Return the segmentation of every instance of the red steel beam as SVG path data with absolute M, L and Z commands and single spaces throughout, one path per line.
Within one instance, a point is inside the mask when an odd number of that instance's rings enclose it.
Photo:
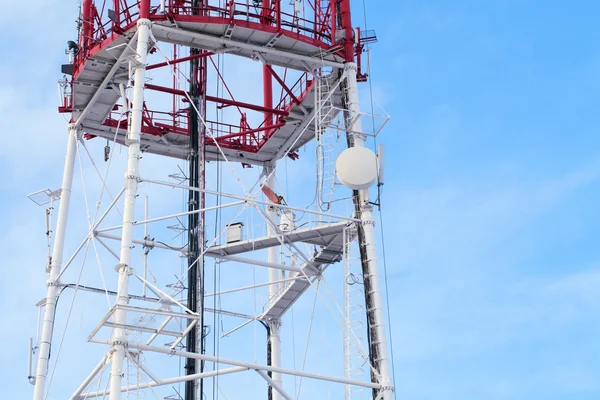
M 188 61 L 195 59 L 207 57 L 216 54 L 213 52 L 205 52 L 207 53 L 202 53 L 195 55 L 181 58 L 168 61 L 147 66 L 145 70 L 150 70 L 163 67 L 168 65 L 172 65 Z
M 87 48 L 88 44 L 91 42 L 93 34 L 94 29 L 93 24 L 93 18 L 92 14 L 93 0 L 84 0 L 82 7 L 83 40 L 81 44 L 83 48 Z
M 264 127 L 246 130 L 235 133 L 229 134 L 230 135 L 217 136 L 216 138 L 217 140 L 228 139 L 237 137 L 249 134 L 257 133 L 270 130 L 279 128 L 285 126 L 286 124 L 285 122 L 281 122 L 276 124 Z
M 263 103 L 265 108 L 269 109 L 273 109 L 273 96 L 272 77 L 267 67 L 267 63 L 263 67 Z M 271 24 L 270 18 L 271 16 L 271 0 L 263 0 L 262 2 L 261 19 L 262 24 Z M 264 116 L 264 125 L 273 125 L 273 114 L 265 111 Z
M 140 8 L 140 18 L 142 18 L 149 19 L 150 15 L 150 0 L 141 0 L 140 3 L 139 10 Z
M 269 108 L 253 104 L 236 101 L 228 99 L 220 98 L 212 96 L 206 96 L 206 100 L 211 102 L 220 103 L 226 105 L 239 107 L 256 111 L 265 113 L 269 113 L 280 116 L 286 116 L 290 114 L 285 111 L 278 109 Z M 188 95 L 186 91 L 151 84 L 147 84 L 144 86 L 148 89 L 181 96 L 187 98 Z
M 271 74 L 288 94 L 298 106 L 301 102 L 300 101 L 293 93 L 288 87 L 282 79 L 276 73 L 271 66 L 272 65 L 265 65 Z
M 340 0 L 340 10 L 342 26 L 341 27 L 344 31 L 344 54 L 347 62 L 354 62 L 354 44 L 353 35 L 354 33 L 352 25 L 350 0 Z
M 113 6 L 115 14 L 115 19 L 113 22 L 113 28 L 121 26 L 120 25 L 120 12 L 121 14 L 120 4 L 121 0 L 113 0 Z
M 272 76 L 269 69 L 267 63 L 263 67 L 263 94 L 264 108 L 268 110 L 269 109 L 273 109 L 273 95 L 272 80 Z M 273 125 L 273 114 L 267 110 L 264 114 L 265 125 Z
M 331 22 L 331 40 L 333 45 L 335 42 L 335 33 L 337 28 L 336 26 L 337 14 L 336 10 L 337 10 L 336 4 L 337 2 L 333 0 L 330 0 L 330 4 Z
M 187 98 L 188 94 L 188 92 L 182 90 L 155 85 L 147 83 L 145 86 L 146 89 L 177 95 Z

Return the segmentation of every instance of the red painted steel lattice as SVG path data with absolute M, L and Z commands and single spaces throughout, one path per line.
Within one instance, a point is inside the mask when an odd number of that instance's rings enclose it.
M 64 97 L 64 104 L 58 109 L 62 112 L 78 112 L 75 96 L 87 70 L 113 46 L 118 47 L 123 38 L 135 31 L 138 19 L 144 15 L 155 24 L 162 26 L 182 26 L 187 29 L 212 32 L 213 27 L 223 27 L 226 36 L 235 29 L 252 37 L 255 33 L 268 34 L 272 39 L 266 46 L 283 38 L 294 46 L 301 46 L 308 51 L 317 51 L 341 62 L 360 60 L 360 54 L 370 38 L 352 28 L 350 16 L 350 0 L 305 0 L 302 17 L 279 0 L 254 1 L 201 1 L 194 8 L 189 1 L 177 0 L 152 1 L 112 0 L 84 0 L 81 17 L 81 26 L 78 47 L 73 60 L 71 85 Z M 263 72 L 264 92 L 262 105 L 236 101 L 213 58 L 215 51 L 204 50 L 197 56 L 173 57 L 170 61 L 149 65 L 148 70 L 166 68 L 201 57 L 204 67 L 212 65 L 227 91 L 227 97 L 211 96 L 201 89 L 203 101 L 215 104 L 216 108 L 235 107 L 239 112 L 239 123 L 206 120 L 213 137 L 207 138 L 206 146 L 215 146 L 217 142 L 222 148 L 248 153 L 256 153 L 281 129 L 289 123 L 288 117 L 294 106 L 304 108 L 304 102 L 309 100 L 315 84 L 311 74 L 279 74 L 267 63 Z M 154 109 L 145 103 L 142 133 L 158 137 L 189 134 L 188 95 L 173 82 L 163 86 L 148 83 L 145 88 L 172 96 L 171 109 Z M 122 109 L 115 103 L 101 123 L 101 129 L 118 129 L 125 133 L 128 121 L 122 118 Z M 248 113 L 263 114 L 259 126 L 250 126 Z M 278 102 L 273 101 L 273 80 L 279 85 L 281 95 Z M 95 137 L 98 133 L 90 128 L 86 137 Z M 359 72 L 359 79 L 367 77 Z

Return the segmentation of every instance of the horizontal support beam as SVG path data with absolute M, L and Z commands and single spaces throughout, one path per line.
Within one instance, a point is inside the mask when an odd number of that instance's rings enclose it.
M 207 207 L 200 209 L 191 211 L 168 215 L 140 221 L 134 221 L 134 225 L 141 225 L 154 222 L 185 216 L 193 214 L 197 214 L 203 212 L 211 211 L 224 208 L 245 204 L 245 201 L 236 201 L 236 202 Z M 122 228 L 122 225 L 99 229 L 95 232 L 100 233 L 120 229 Z
M 217 253 L 206 252 L 205 256 L 212 258 L 234 262 L 265 267 L 270 268 L 293 272 L 302 273 L 302 268 L 294 266 L 275 263 L 235 256 L 217 254 Z M 187 247 L 178 248 L 169 246 L 152 240 L 133 238 L 132 242 L 136 244 L 140 244 L 146 247 L 152 248 L 155 247 L 163 249 L 177 251 L 186 254 L 187 252 Z M 95 236 L 119 241 L 122 240 L 120 236 L 96 231 Z M 309 271 L 304 270 L 310 277 Z
M 285 121 L 271 125 L 263 126 L 257 128 L 245 130 L 241 130 L 240 132 L 230 134 L 221 136 L 218 136 L 213 139 L 220 141 L 227 139 L 235 138 L 246 135 L 256 133 L 263 132 L 280 128 L 286 125 Z
M 277 280 L 259 284 L 231 289 L 225 290 L 219 291 L 221 292 L 209 293 L 205 294 L 205 297 L 220 296 L 226 294 L 242 291 L 254 289 L 259 287 L 263 287 L 283 283 L 293 282 L 292 281 L 307 279 L 303 276 L 299 277 L 291 278 Z
M 276 372 L 287 375 L 296 376 L 325 381 L 375 389 L 381 389 L 382 386 L 379 383 L 348 379 L 325 375 L 283 368 L 264 365 L 254 363 L 235 360 L 220 357 L 216 357 L 205 354 L 201 354 L 166 348 L 154 346 L 150 346 L 139 343 L 129 342 L 128 347 L 133 349 L 183 357 L 236 366 L 245 367 L 249 369 Z M 111 341 L 101 340 L 90 340 L 95 343 L 111 345 Z
M 142 135 L 139 143 L 145 152 L 186 160 L 189 153 L 189 149 L 187 145 L 168 144 L 147 139 Z M 227 148 L 222 146 L 227 158 L 226 160 L 220 152 L 208 143 L 206 151 L 206 161 L 223 161 L 238 162 L 260 166 L 264 165 L 265 161 L 252 158 L 255 154 L 248 154 L 244 157 L 239 157 L 240 150 L 234 152 Z M 98 137 L 106 139 L 113 140 L 115 136 L 115 132 L 116 128 L 111 126 L 94 124 L 93 126 L 89 125 L 84 125 L 83 130 Z M 119 134 L 116 140 L 117 143 L 122 145 L 124 144 L 125 134 Z
M 199 314 L 181 313 L 171 311 L 142 308 L 133 306 L 125 305 L 121 305 L 117 308 L 132 312 L 136 312 L 159 315 L 175 317 L 176 318 L 184 318 L 188 320 L 199 320 L 200 317 Z M 204 312 L 214 313 L 236 317 L 240 318 L 251 319 L 257 319 L 255 317 L 245 314 L 229 311 L 218 309 L 208 308 L 204 308 Z M 177 301 L 174 301 L 174 304 L 177 304 Z
M 327 60 L 319 56 L 313 57 L 288 51 L 273 48 L 230 39 L 210 35 L 162 25 L 154 24 L 152 28 L 154 35 L 160 40 L 167 42 L 182 44 L 183 40 L 171 41 L 167 39 L 171 36 L 180 37 L 185 35 L 188 39 L 184 41 L 200 43 L 205 42 L 211 43 L 218 48 L 237 47 L 251 51 L 268 55 L 300 61 L 307 63 L 312 69 L 321 66 L 329 66 L 343 70 L 345 63 Z
M 173 378 L 164 379 L 157 381 L 145 383 L 141 383 L 124 387 L 121 388 L 121 392 L 134 391 L 140 389 L 144 389 L 173 384 L 176 383 L 205 378 L 224 375 L 249 370 L 249 368 L 243 367 L 232 367 L 213 371 L 205 372 Z M 104 397 L 110 394 L 110 390 L 105 390 L 101 391 L 84 393 L 76 397 L 72 399 L 87 399 L 100 397 Z
M 183 314 L 170 311 L 159 310 L 135 307 L 134 306 L 120 306 L 119 308 L 124 309 L 128 307 L 127 310 L 133 312 L 139 312 L 152 313 L 157 315 L 161 315 L 180 318 L 186 318 L 193 321 L 197 321 L 198 317 L 191 314 Z M 73 284 L 59 285 L 65 288 L 77 289 L 78 290 L 101 294 L 106 294 L 110 296 L 116 296 L 118 292 L 97 288 Z M 204 312 L 219 314 L 233 317 L 249 319 L 253 320 L 258 318 L 249 315 L 225 310 L 205 307 Z M 153 303 L 163 302 L 164 303 L 169 303 L 163 298 L 159 298 L 136 295 L 129 294 L 128 297 L 131 299 Z M 282 282 L 298 280 L 304 278 L 292 278 L 279 281 Z M 225 292 L 215 293 L 209 295 L 211 296 L 224 294 Z M 255 285 L 258 287 L 271 284 L 271 283 Z M 237 290 L 245 290 L 249 288 L 241 288 Z M 183 298 L 180 302 L 186 301 Z M 178 303 L 172 302 L 173 305 Z
M 125 324 L 117 324 L 112 322 L 108 322 L 111 316 L 118 310 L 124 310 L 130 312 L 135 312 L 154 315 L 159 315 L 176 318 L 182 318 L 191 321 L 197 321 L 200 317 L 199 313 L 194 313 L 190 311 L 178 301 L 169 296 L 170 303 L 181 307 L 186 310 L 186 313 L 180 313 L 172 311 L 144 308 L 126 305 L 117 305 L 113 306 L 98 325 L 93 330 L 88 337 L 88 341 L 95 342 L 94 337 L 102 327 L 107 326 L 109 327 L 136 330 L 151 333 L 157 333 L 169 336 L 181 337 L 184 333 L 169 331 L 165 331 L 160 328 L 157 329 Z M 251 320 L 258 320 L 258 318 L 250 315 L 224 310 L 209 308 L 204 308 L 205 312 L 213 313 Z M 134 276 L 141 280 L 138 276 L 134 274 Z M 157 288 L 150 288 L 151 290 Z
M 118 292 L 100 288 L 81 285 L 75 284 L 61 284 L 60 287 L 66 288 L 100 294 L 105 294 L 111 296 L 116 296 Z M 155 303 L 160 301 L 160 299 L 156 298 L 138 295 L 128 294 L 128 297 L 131 299 L 150 302 Z
M 135 221 L 133 225 L 140 225 L 148 223 L 160 221 L 173 218 L 204 212 L 216 210 L 239 205 L 245 204 L 245 201 L 236 201 L 236 202 L 218 205 L 216 206 L 206 207 L 201 209 L 164 216 L 140 221 Z
M 245 314 L 236 312 L 217 309 L 209 308 L 204 308 L 204 312 L 212 313 L 229 316 L 233 317 L 246 319 L 253 320 L 258 320 L 258 317 Z
M 166 186 L 179 188 L 192 191 L 197 191 L 212 195 L 220 196 L 233 199 L 242 200 L 249 203 L 260 205 L 272 206 L 272 203 L 268 203 L 265 201 L 261 201 L 254 198 L 248 198 L 231 194 L 202 189 L 184 185 L 171 183 L 170 182 L 148 179 L 140 178 L 140 182 L 146 182 Z M 360 219 L 326 213 L 315 211 L 309 209 L 296 207 L 292 207 L 284 205 L 277 205 L 277 208 L 284 210 L 289 210 L 336 219 L 355 222 L 362 222 Z
M 241 102 L 234 100 L 216 97 L 207 95 L 205 96 L 206 101 L 218 103 L 230 106 L 234 106 L 247 109 L 265 113 L 271 113 L 280 116 L 286 116 L 290 114 L 285 111 L 266 107 L 249 103 Z M 189 95 L 187 91 L 146 83 L 145 88 L 151 90 L 172 94 L 188 98 Z
M 171 250 L 180 252 L 187 253 L 187 247 L 179 247 L 181 248 L 169 246 L 152 240 L 138 239 L 135 238 L 131 241 L 136 244 L 140 244 L 146 247 L 153 248 L 155 247 L 167 250 Z M 108 233 L 96 231 L 94 232 L 94 236 L 115 240 L 120 241 L 122 236 L 118 235 L 115 235 Z
M 141 326 L 136 326 L 125 324 L 121 324 L 107 321 L 102 325 L 108 327 L 134 331 L 146 332 L 147 333 L 157 334 L 175 337 L 180 338 L 183 334 L 182 332 L 178 332 L 161 329 L 155 328 L 148 328 Z
M 205 52 L 203 53 L 197 54 L 190 56 L 185 57 L 167 61 L 147 66 L 146 69 L 147 71 L 150 70 L 180 63 L 190 61 L 196 59 L 205 58 L 217 54 L 214 52 Z
M 222 255 L 215 253 L 213 253 L 206 251 L 205 256 L 218 259 L 223 260 L 242 263 L 247 264 L 261 266 L 276 269 L 300 273 L 302 270 L 300 267 L 283 265 L 283 264 L 274 263 L 241 257 L 226 255 Z

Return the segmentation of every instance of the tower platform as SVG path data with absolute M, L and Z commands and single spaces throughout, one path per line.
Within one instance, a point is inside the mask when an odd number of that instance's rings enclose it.
M 324 66 L 331 67 L 332 71 L 328 77 L 322 78 L 323 88 L 335 88 L 338 77 L 338 68 L 343 66 L 339 46 L 332 46 L 330 38 L 317 36 L 315 26 L 309 28 L 309 22 L 293 21 L 293 16 L 281 12 L 266 26 L 241 3 L 229 9 L 212 10 L 208 15 L 177 14 L 168 9 L 162 15 L 155 9 L 151 15 L 153 37 L 159 42 L 178 44 L 192 48 L 200 48 L 217 54 L 224 53 L 258 60 L 269 65 L 285 67 L 304 72 L 300 79 L 285 91 L 281 101 L 271 110 L 274 122 L 272 126 L 263 126 L 253 129 L 208 121 L 206 156 L 208 161 L 221 161 L 225 159 L 250 164 L 261 164 L 294 152 L 315 137 L 315 111 L 318 103 L 326 96 L 332 106 L 331 112 L 321 119 L 320 124 L 327 124 L 336 117 L 341 107 L 342 92 L 338 86 L 329 99 L 328 93 L 317 89 L 318 83 L 307 73 Z M 136 26 L 134 22 L 111 32 L 108 24 L 104 29 L 105 33 L 77 57 L 73 70 L 71 103 L 61 108 L 63 112 L 72 112 L 73 118 L 82 117 L 82 126 L 87 138 L 100 137 L 112 140 L 117 132 L 116 141 L 124 145 L 128 122 L 119 117 L 123 110 L 117 104 L 123 93 L 122 88 L 127 86 L 129 62 L 134 60 Z M 179 158 L 186 158 L 189 153 L 187 128 L 167 121 L 167 113 L 146 110 L 142 127 L 142 151 Z M 187 93 L 173 89 L 155 87 L 161 90 L 185 98 Z M 210 99 L 220 106 L 232 105 L 229 99 Z M 260 110 L 259 106 L 246 105 L 251 109 Z M 155 85 L 147 84 L 147 90 Z

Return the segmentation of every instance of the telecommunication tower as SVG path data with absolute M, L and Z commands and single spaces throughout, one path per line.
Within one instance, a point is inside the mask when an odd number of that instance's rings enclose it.
M 31 345 L 36 360 L 30 363 L 34 400 L 50 399 L 48 391 L 61 349 L 70 345 L 57 340 L 58 300 L 66 290 L 87 294 L 89 311 L 82 312 L 82 321 L 94 320 L 80 356 L 88 359 L 102 352 L 69 393 L 52 394 L 58 398 L 87 399 L 151 398 L 197 400 L 211 398 L 364 398 L 391 400 L 394 396 L 388 331 L 378 261 L 374 215 L 383 181 L 383 149 L 371 150 L 369 140 L 378 136 L 389 117 L 360 111 L 358 84 L 367 80 L 365 48 L 376 36 L 352 25 L 350 0 L 137 0 L 82 0 L 77 40 L 68 41 L 69 62 L 62 66 L 60 113 L 70 115 L 64 173 L 60 190 L 51 192 L 52 205 L 58 203 L 55 225 L 48 213 L 54 242 L 47 266 L 47 295 L 38 305 L 43 315 L 40 332 Z M 73 188 L 75 175 L 81 174 L 87 221 L 82 238 L 81 220 L 70 216 L 78 206 Z M 313 319 L 319 307 L 331 313 L 324 321 L 341 332 L 315 340 Z M 294 316 L 306 315 L 310 322 L 299 327 L 308 332 L 300 363 L 296 362 Z M 96 285 L 81 283 L 88 256 L 93 251 L 98 267 Z M 96 174 L 98 200 L 94 211 L 87 201 L 93 184 L 88 171 Z M 75 249 L 70 257 L 64 257 L 67 246 Z M 82 260 L 80 272 L 76 272 L 75 260 Z M 106 296 L 108 309 L 100 310 Z M 150 218 L 150 209 L 160 213 Z

